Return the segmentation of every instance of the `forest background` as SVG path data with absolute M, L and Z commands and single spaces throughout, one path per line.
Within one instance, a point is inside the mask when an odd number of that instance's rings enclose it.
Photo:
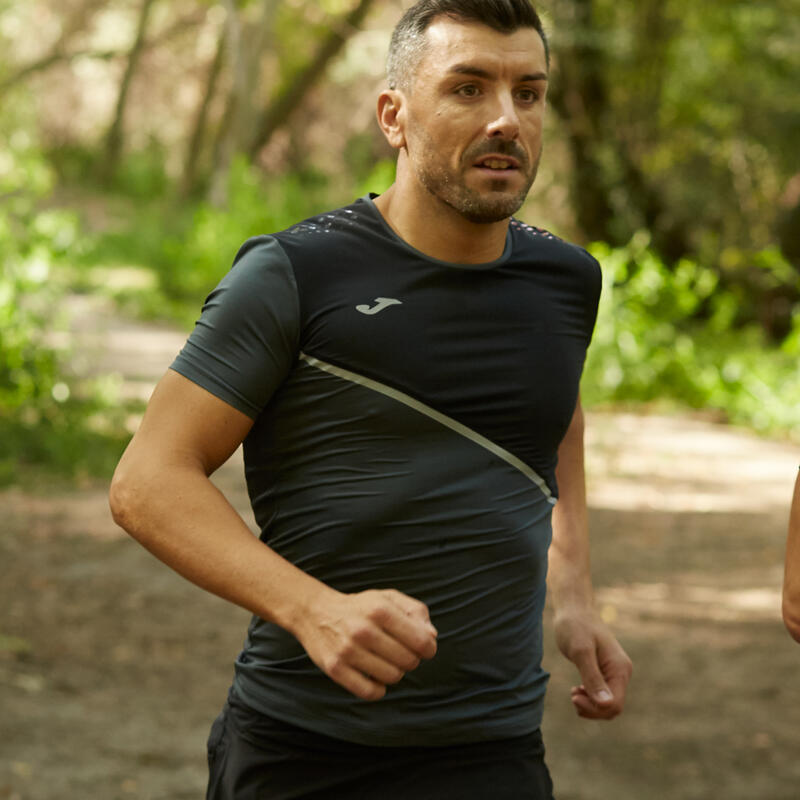
M 203 743 L 227 687 L 247 614 L 181 580 L 113 526 L 107 507 L 107 480 L 143 409 L 144 398 L 190 329 L 206 294 L 227 270 L 240 242 L 390 185 L 394 160 L 373 119 L 390 30 L 409 0 L 0 0 L 0 709 L 0 799 L 199 798 L 205 779 Z M 543 166 L 520 219 L 587 246 L 601 260 L 606 285 L 584 382 L 593 569 L 598 610 L 613 626 L 636 665 L 625 714 L 611 726 L 577 725 L 568 697 L 575 675 L 546 635 L 548 757 L 561 800 L 717 800 L 795 800 L 799 781 L 797 649 L 780 622 L 780 588 L 787 509 L 800 439 L 800 0 L 541 0 L 555 55 Z M 234 459 L 214 476 L 244 516 L 249 512 L 240 463 Z
M 0 483 L 38 474 L 42 465 L 71 476 L 107 475 L 129 434 L 125 424 L 136 404 L 121 398 L 113 376 L 97 376 L 70 357 L 65 296 L 76 293 L 106 294 L 125 313 L 175 321 L 188 330 L 205 295 L 224 274 L 240 242 L 390 185 L 394 159 L 374 121 L 374 100 L 383 79 L 383 59 L 392 26 L 407 3 L 394 0 L 108 0 L 0 0 Z M 583 390 L 588 406 L 677 403 L 765 433 L 795 435 L 800 428 L 800 101 L 800 3 L 796 0 L 758 2 L 667 0 L 548 0 L 541 5 L 555 53 L 543 168 L 520 218 L 587 246 L 604 264 L 605 292 Z

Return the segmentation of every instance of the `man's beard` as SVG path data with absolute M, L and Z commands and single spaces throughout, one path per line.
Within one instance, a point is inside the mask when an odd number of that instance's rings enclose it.
M 498 222 L 510 217 L 522 206 L 537 174 L 541 153 L 541 148 L 532 165 L 521 147 L 515 142 L 505 140 L 493 142 L 488 140 L 464 154 L 463 162 L 468 170 L 482 155 L 495 154 L 513 156 L 519 163 L 519 169 L 523 174 L 527 171 L 526 179 L 522 188 L 514 193 L 508 190 L 506 181 L 501 179 L 490 181 L 488 188 L 481 191 L 467 187 L 460 176 L 448 169 L 427 161 L 417 167 L 418 178 L 427 191 L 473 223 L 486 224 Z M 425 135 L 426 141 L 420 143 L 427 153 L 436 153 L 432 140 Z

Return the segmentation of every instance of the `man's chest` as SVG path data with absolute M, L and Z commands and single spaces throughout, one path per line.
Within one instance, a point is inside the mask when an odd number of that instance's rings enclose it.
M 549 451 L 558 440 L 572 413 L 587 343 L 585 293 L 554 267 L 499 270 L 471 270 L 402 264 L 389 266 L 361 259 L 331 264 L 331 270 L 297 270 L 301 313 L 301 351 L 311 357 L 396 389 L 497 441 L 526 452 L 529 434 L 537 430 L 536 440 Z

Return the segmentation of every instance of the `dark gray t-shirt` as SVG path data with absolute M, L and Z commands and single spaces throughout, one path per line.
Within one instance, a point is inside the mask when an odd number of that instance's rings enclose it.
M 280 233 L 248 240 L 237 255 L 233 268 L 207 299 L 200 321 L 172 368 L 256 420 L 244 444 L 248 489 L 263 541 L 297 566 L 344 593 L 392 587 L 426 602 L 439 635 L 437 656 L 410 673 L 378 703 L 358 700 L 321 673 L 290 634 L 254 616 L 236 666 L 234 689 L 252 708 L 281 720 L 341 739 L 377 745 L 440 745 L 525 735 L 539 726 L 547 675 L 541 666 L 541 628 L 557 450 L 573 412 L 600 291 L 598 262 L 581 249 L 513 219 L 502 258 L 485 265 L 443 263 L 417 252 L 393 233 L 368 197 L 347 207 L 306 221 Z

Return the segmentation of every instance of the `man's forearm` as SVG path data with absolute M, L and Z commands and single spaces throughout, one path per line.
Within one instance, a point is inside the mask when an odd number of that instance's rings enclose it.
M 293 630 L 306 605 L 327 587 L 288 562 L 257 539 L 224 496 L 201 471 L 190 466 L 173 464 L 155 468 L 136 463 L 136 456 L 126 454 L 119 466 L 111 489 L 110 502 L 115 521 L 163 562 L 197 585 L 289 630 Z
M 147 468 L 132 455 L 123 458 L 112 485 L 110 500 L 115 520 L 154 555 L 195 584 L 286 629 L 298 639 L 314 663 L 332 679 L 363 700 L 378 700 L 385 694 L 387 685 L 401 680 L 405 673 L 416 668 L 422 658 L 431 658 L 436 652 L 436 630 L 431 624 L 427 608 L 420 601 L 393 590 L 369 591 L 345 595 L 300 570 L 252 535 L 243 520 L 203 472 L 190 465 L 173 464 L 159 469 Z
M 549 554 L 548 589 L 557 612 L 566 608 L 591 608 L 593 603 L 589 550 L 588 516 L 586 502 L 583 441 L 584 427 L 583 412 L 578 402 L 572 421 L 559 449 L 559 459 L 556 475 L 559 491 L 559 500 L 553 511 L 553 539 Z
M 556 474 L 560 498 L 553 512 L 553 540 L 549 553 L 548 588 L 555 610 L 554 625 L 557 644 L 562 653 L 578 667 L 582 683 L 572 688 L 571 699 L 578 715 L 592 719 L 611 719 L 622 711 L 632 668 L 630 660 L 612 633 L 595 612 L 590 567 L 588 521 L 585 487 L 583 437 L 584 426 L 582 409 L 578 402 L 572 421 L 559 449 L 559 462 Z

